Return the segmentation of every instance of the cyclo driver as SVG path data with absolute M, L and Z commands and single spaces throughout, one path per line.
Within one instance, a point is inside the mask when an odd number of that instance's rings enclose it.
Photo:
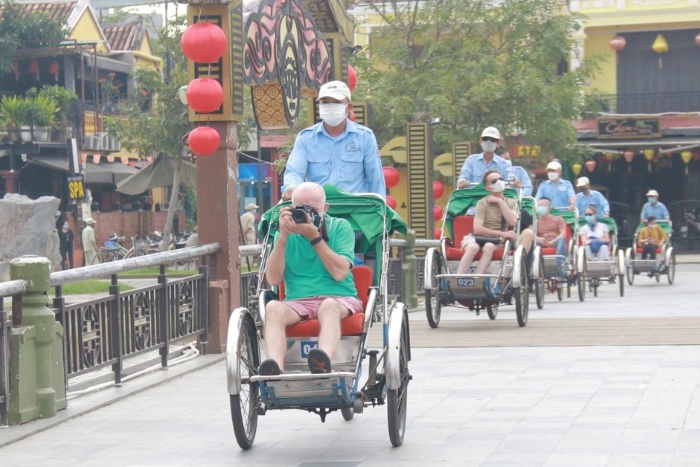
M 283 208 L 279 218 L 279 229 L 274 238 L 274 247 L 267 262 L 266 278 L 273 287 L 284 282 L 286 296 L 284 301 L 274 300 L 267 303 L 264 332 L 267 351 L 269 358 L 261 363 L 259 370 L 260 375 L 280 375 L 283 369 L 286 352 L 286 327 L 308 319 L 318 319 L 320 324 L 318 347 L 311 350 L 308 355 L 308 365 L 312 373 L 327 373 L 331 371 L 331 362 L 341 336 L 341 321 L 352 314 L 362 311 L 362 303 L 358 298 L 353 278 L 350 272 L 354 258 L 355 235 L 348 221 L 325 214 L 330 206 L 326 203 L 325 192 L 321 186 L 312 182 L 304 182 L 297 186 L 292 195 L 293 207 Z

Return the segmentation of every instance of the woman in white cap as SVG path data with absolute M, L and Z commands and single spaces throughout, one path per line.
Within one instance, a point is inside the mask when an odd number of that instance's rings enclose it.
M 651 216 L 658 220 L 670 220 L 669 212 L 665 205 L 658 201 L 658 192 L 652 189 L 646 193 L 648 203 L 645 203 L 641 212 L 641 222 L 646 223 Z

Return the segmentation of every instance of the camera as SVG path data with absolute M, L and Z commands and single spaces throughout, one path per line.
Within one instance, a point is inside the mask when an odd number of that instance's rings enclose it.
M 312 224 L 319 228 L 321 227 L 322 218 L 313 208 L 307 205 L 299 205 L 291 208 L 292 217 L 293 221 L 298 224 L 307 223 L 307 214 L 309 215 Z

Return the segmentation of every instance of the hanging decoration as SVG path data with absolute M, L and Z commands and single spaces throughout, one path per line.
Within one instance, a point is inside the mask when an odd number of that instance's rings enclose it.
M 696 161 L 700 160 L 700 151 L 696 151 L 698 150 L 692 152 L 692 160 Z
M 634 158 L 635 154 L 633 151 L 628 150 L 623 153 L 623 158 L 627 161 L 628 165 L 628 173 L 632 174 L 632 171 L 631 164 Z
M 218 61 L 223 55 L 226 50 L 227 43 L 224 31 L 218 26 L 214 24 L 205 22 L 198 22 L 189 26 L 184 32 L 181 38 L 181 44 L 184 55 L 189 59 L 196 63 L 210 63 Z
M 571 168 L 575 176 L 578 176 L 581 172 L 583 167 L 582 164 L 581 164 L 577 162 L 571 165 Z
M 199 126 L 190 132 L 188 139 L 188 144 L 194 153 L 200 156 L 207 156 L 215 153 L 219 147 L 220 143 L 220 137 L 217 131 L 208 126 Z
M 49 74 L 53 77 L 55 82 L 58 82 L 59 67 L 59 63 L 56 60 L 52 60 L 49 65 Z
M 39 81 L 40 79 L 40 75 L 38 63 L 35 59 L 31 59 L 29 62 L 29 72 L 34 75 L 36 80 Z
M 609 44 L 612 49 L 615 50 L 616 56 L 616 60 L 619 64 L 619 52 L 625 48 L 626 46 L 626 39 L 621 36 L 617 35 L 611 39 Z
M 700 33 L 698 33 L 695 37 L 695 43 L 696 45 L 700 46 Z
M 669 49 L 668 43 L 665 37 L 661 34 L 658 34 L 652 46 L 652 50 L 659 54 L 659 68 L 662 68 L 662 54 L 668 51 Z
M 356 87 L 357 83 L 357 79 L 358 77 L 356 69 L 351 65 L 348 65 L 348 86 L 350 90 L 350 91 L 354 91 Z
M 589 173 L 590 173 L 594 172 L 596 167 L 597 163 L 595 159 L 588 159 L 585 163 L 586 168 Z
M 688 165 L 692 158 L 692 154 L 690 150 L 685 150 L 681 152 L 681 158 L 685 165 L 685 174 L 688 175 L 689 171 Z
M 389 195 L 387 195 L 386 198 L 386 204 L 391 208 L 395 210 L 397 205 L 396 199 L 393 197 Z
M 216 80 L 209 78 L 198 78 L 193 80 L 187 85 L 185 93 L 187 102 L 192 109 L 199 113 L 209 113 L 217 111 L 223 105 L 223 89 L 220 83 Z
M 439 240 L 441 239 L 442 233 L 441 229 L 439 228 L 434 228 L 434 239 Z
M 433 182 L 433 189 L 434 199 L 438 199 L 441 198 L 444 192 L 444 186 L 441 182 L 437 180 Z
M 383 167 L 383 171 L 385 182 L 387 188 L 393 188 L 398 184 L 400 179 L 400 175 L 398 171 L 393 167 Z
M 655 153 L 655 149 L 648 148 L 643 151 L 644 157 L 647 160 L 648 164 L 648 171 L 651 172 L 652 170 L 651 162 L 654 160 Z
M 443 210 L 439 205 L 434 205 L 433 210 L 434 219 L 436 220 L 438 219 L 442 219 L 444 211 Z

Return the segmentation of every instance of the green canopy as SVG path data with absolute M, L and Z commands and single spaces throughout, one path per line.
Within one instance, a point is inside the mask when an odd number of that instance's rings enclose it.
M 469 208 L 476 206 L 479 200 L 490 194 L 484 187 L 482 183 L 468 189 L 459 189 L 452 192 L 448 205 L 446 220 L 446 224 L 448 235 L 453 239 L 453 222 L 454 218 L 461 215 L 465 215 Z M 518 195 L 517 191 L 510 189 L 505 189 L 504 196 L 517 199 Z
M 381 248 L 381 240 L 384 230 L 383 216 L 386 211 L 389 232 L 407 233 L 407 225 L 397 213 L 387 206 L 384 200 L 378 197 L 357 195 L 345 192 L 332 185 L 325 185 L 326 201 L 329 205 L 328 214 L 333 217 L 347 219 L 355 232 L 362 232 L 362 239 L 357 251 L 364 253 L 369 252 L 378 252 Z M 262 215 L 259 225 L 259 234 L 264 237 L 271 227 L 276 232 L 280 209 L 292 205 L 289 201 L 277 205 Z
M 151 188 L 164 187 L 169 187 L 173 185 L 174 178 L 175 162 L 172 158 L 163 155 L 159 155 L 153 162 L 143 169 L 123 180 L 117 186 L 116 191 L 130 195 L 137 195 L 146 191 Z M 183 161 L 180 170 L 180 182 L 185 186 L 196 189 L 196 167 L 187 161 Z
M 660 226 L 665 233 L 670 236 L 671 232 L 671 222 L 662 220 L 658 220 L 657 219 L 656 224 Z M 646 227 L 646 223 L 640 223 L 636 230 L 637 235 L 643 227 Z

